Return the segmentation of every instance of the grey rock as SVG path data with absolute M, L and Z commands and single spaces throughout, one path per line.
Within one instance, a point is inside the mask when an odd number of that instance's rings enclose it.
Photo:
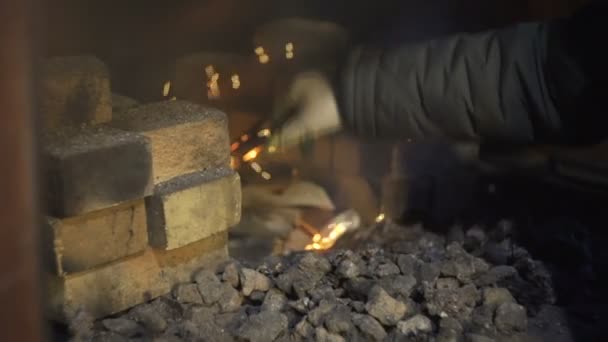
M 396 327 L 401 334 L 408 336 L 414 336 L 422 334 L 427 334 L 432 332 L 433 326 L 431 320 L 427 317 L 423 315 L 418 314 L 407 320 L 398 322 Z
M 261 291 L 253 291 L 249 296 L 249 298 L 252 302 L 257 303 L 262 303 L 266 296 L 266 293 Z
M 351 313 L 349 308 L 345 306 L 338 306 L 329 314 L 325 317 L 324 324 L 326 328 L 329 332 L 337 334 L 346 333 L 353 329 L 353 325 L 351 317 Z
M 471 331 L 482 334 L 487 335 L 491 335 L 495 334 L 495 329 L 493 320 L 494 316 L 495 308 L 488 306 L 482 306 L 475 308 L 472 314 L 471 321 Z
M 250 316 L 248 320 L 238 330 L 236 335 L 241 339 L 245 341 L 258 342 L 262 342 L 273 341 L 287 330 L 288 326 L 288 321 L 287 316 L 279 312 L 267 311 L 263 311 L 258 314 Z
M 337 274 L 341 277 L 346 279 L 350 279 L 358 277 L 360 274 L 360 270 L 358 265 L 354 262 L 348 259 L 341 261 L 336 270 L 336 274 Z
M 242 268 L 239 274 L 240 281 L 242 289 L 242 293 L 246 296 L 248 296 L 255 290 L 265 292 L 269 290 L 272 285 L 271 280 L 267 277 L 259 272 L 252 269 Z
M 484 244 L 487 240 L 487 235 L 482 227 L 476 226 L 467 230 L 465 234 L 465 241 L 464 245 L 467 250 L 479 250 Z
M 453 317 L 461 319 L 467 319 L 470 315 L 474 306 L 475 306 L 479 297 L 479 294 L 474 285 L 470 284 L 455 290 L 451 289 L 435 289 L 429 288 L 425 289 L 424 294 L 426 301 L 426 308 L 431 315 L 443 317 Z
M 179 284 L 175 286 L 172 292 L 175 299 L 179 302 L 185 304 L 192 304 L 190 303 L 202 304 L 203 301 L 198 289 L 197 284 L 189 283 L 187 284 Z
M 101 324 L 109 331 L 119 334 L 126 337 L 132 337 L 142 332 L 141 327 L 135 322 L 129 319 L 123 318 L 117 318 L 113 319 L 104 319 Z
M 330 333 L 330 332 L 321 327 L 319 327 L 315 329 L 315 341 L 318 342 L 346 342 L 346 339 L 339 335 Z
M 515 303 L 515 300 L 508 289 L 504 288 L 492 288 L 488 287 L 483 289 L 483 304 L 491 307 L 495 308 L 499 306 L 504 303 Z
M 362 334 L 367 340 L 380 341 L 384 340 L 386 338 L 387 334 L 384 328 L 376 319 L 371 316 L 367 315 L 356 315 L 353 319 L 354 324 L 357 326 Z
M 389 261 L 381 264 L 377 267 L 375 272 L 377 277 L 384 277 L 392 275 L 395 275 L 400 273 L 400 268 L 395 264 Z
M 322 285 L 316 287 L 308 292 L 308 293 L 313 300 L 313 301 L 318 302 L 324 299 L 329 300 L 335 300 L 336 296 L 334 290 L 331 286 L 327 285 Z
M 229 313 L 217 314 L 214 317 L 214 323 L 221 328 L 231 332 L 236 332 L 236 330 L 246 322 L 249 316 L 247 312 L 248 307 L 242 306 L 238 311 Z
M 311 299 L 307 297 L 303 297 L 295 301 L 288 301 L 288 306 L 300 313 L 305 314 L 309 311 L 314 307 L 314 303 Z
M 412 255 L 400 255 L 397 260 L 397 263 L 400 269 L 402 274 L 407 275 L 415 275 L 417 272 L 420 263 L 421 262 Z
M 231 284 L 227 283 L 223 283 L 221 286 L 221 294 L 219 298 L 218 302 L 221 312 L 233 312 L 238 310 L 241 306 L 243 299 L 241 295 Z
M 147 330 L 156 333 L 163 332 L 167 327 L 167 321 L 163 317 L 159 311 L 155 309 L 153 305 L 147 304 L 143 304 L 132 309 L 131 313 L 133 318 L 143 326 Z
M 324 318 L 329 314 L 336 308 L 336 304 L 324 300 L 319 303 L 319 305 L 308 313 L 308 320 L 313 326 L 317 327 L 323 324 Z
M 350 298 L 358 300 L 366 300 L 369 293 L 374 284 L 372 280 L 360 277 L 359 278 L 355 278 L 347 280 L 343 285 L 343 286 L 349 295 Z
M 415 277 L 411 275 L 395 275 L 381 278 L 377 283 L 387 291 L 390 295 L 395 297 L 400 296 L 407 297 L 411 294 L 417 283 L 417 281 Z
M 407 310 L 406 305 L 390 296 L 385 290 L 378 286 L 376 286 L 370 290 L 369 299 L 366 305 L 366 309 L 369 314 L 379 320 L 383 324 L 389 326 L 394 325 L 406 314 Z
M 507 302 L 500 305 L 496 310 L 494 322 L 499 331 L 508 334 L 525 331 L 527 327 L 527 320 L 526 309 L 522 306 L 518 304 L 510 302 Z
M 453 278 L 440 278 L 435 282 L 435 286 L 437 289 L 441 289 L 454 290 L 458 289 L 460 285 L 457 279 Z
M 486 272 L 478 276 L 474 281 L 475 284 L 480 287 L 485 286 L 489 286 L 493 285 L 500 284 L 504 281 L 514 278 L 518 276 L 518 272 L 514 267 L 510 266 L 496 266 L 491 268 Z
M 469 342 L 496 342 L 496 340 L 492 338 L 483 335 L 475 334 L 467 334 L 467 338 L 466 341 Z
M 227 264 L 224 268 L 222 276 L 223 281 L 228 283 L 235 288 L 238 288 L 240 281 L 239 274 L 240 270 L 240 266 L 237 262 L 233 261 Z
M 103 331 L 95 334 L 89 338 L 88 337 L 87 341 L 96 342 L 127 342 L 130 340 L 116 333 L 112 332 Z M 83 341 L 83 340 L 75 338 L 73 340 L 76 342 Z
M 360 301 L 351 301 L 349 304 L 353 310 L 354 311 L 358 313 L 362 313 L 365 312 L 365 303 Z
M 324 274 L 328 273 L 331 269 L 331 265 L 329 261 L 324 257 L 314 253 L 308 253 L 298 262 L 298 268 L 303 271 L 312 273 L 317 274 Z
M 462 333 L 464 329 L 461 323 L 456 319 L 452 317 L 444 317 L 446 318 L 441 318 L 439 325 L 440 332 L 443 331 L 451 331 L 459 333 Z
M 301 319 L 299 323 L 296 324 L 295 329 L 295 333 L 303 338 L 308 339 L 313 337 L 315 329 L 308 321 L 306 317 L 302 319 Z
M 440 268 L 438 263 L 423 263 L 420 267 L 418 273 L 418 281 L 422 283 L 424 282 L 428 283 L 432 283 L 439 277 L 440 273 Z
M 280 291 L 276 289 L 270 289 L 266 294 L 264 301 L 261 308 L 262 311 L 281 311 L 287 304 L 287 297 Z
M 207 305 L 213 305 L 219 300 L 223 293 L 223 287 L 220 281 L 213 272 L 206 270 L 202 270 L 195 274 L 194 278 L 197 284 L 198 289 L 203 301 Z
M 200 270 L 194 274 L 193 278 L 197 284 L 206 283 L 220 283 L 220 281 L 217 277 L 214 272 L 204 269 Z

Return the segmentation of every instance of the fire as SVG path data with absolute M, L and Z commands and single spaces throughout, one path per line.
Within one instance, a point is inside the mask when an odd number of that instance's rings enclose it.
M 242 159 L 244 162 L 248 162 L 254 160 L 259 154 L 261 150 L 261 147 L 257 147 L 249 151 L 245 154 L 243 155 Z

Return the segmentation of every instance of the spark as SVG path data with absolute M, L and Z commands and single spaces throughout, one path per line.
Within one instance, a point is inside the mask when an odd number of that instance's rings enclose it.
M 294 44 L 292 42 L 288 42 L 285 46 L 285 51 L 288 52 L 293 52 L 294 48 Z
M 257 133 L 258 137 L 267 137 L 271 135 L 271 133 L 270 129 L 263 129 L 261 130 Z
M 232 86 L 233 89 L 239 89 L 241 84 L 240 82 L 240 78 L 238 74 L 235 74 L 231 76 Z
M 375 219 L 375 222 L 378 223 L 383 222 L 385 219 L 385 215 L 384 213 L 380 213 Z
M 239 148 L 240 144 L 239 142 L 235 142 L 231 144 L 231 151 L 233 152 L 237 150 Z
M 261 46 L 257 46 L 259 47 L 256 47 L 254 51 L 256 55 L 260 56 L 265 54 L 265 51 L 263 47 Z
M 287 60 L 288 59 L 293 59 L 294 57 L 294 53 L 292 52 L 286 52 L 285 56 Z
M 320 242 L 322 238 L 320 234 L 315 234 L 313 237 L 312 241 L 315 243 L 316 243 Z
M 266 180 L 271 180 L 272 178 L 271 174 L 265 171 L 261 173 L 262 178 L 264 178 Z
M 275 153 L 277 150 L 276 146 L 269 146 L 268 148 L 268 152 L 271 153 Z
M 243 155 L 242 159 L 244 162 L 248 162 L 255 159 L 258 156 L 260 149 L 261 148 L 257 147 L 249 151 L 244 155 Z
M 167 97 L 169 95 L 171 86 L 171 81 L 166 81 L 163 86 L 163 90 L 162 93 L 163 97 Z
M 242 135 L 240 139 L 241 139 L 242 142 L 245 142 L 249 140 L 249 136 L 247 134 L 243 134 L 245 135 Z
M 234 170 L 238 168 L 238 163 L 237 159 L 233 156 L 231 156 L 230 163 L 230 168 Z
M 260 63 L 263 64 L 267 64 L 270 60 L 270 59 L 269 55 L 265 54 L 259 55 L 259 59 L 258 57 Z
M 256 162 L 252 162 L 250 165 L 253 170 L 258 173 L 260 173 L 262 171 L 262 167 Z
M 208 79 L 211 79 L 214 74 L 216 73 L 213 65 L 207 65 L 205 68 L 205 72 Z

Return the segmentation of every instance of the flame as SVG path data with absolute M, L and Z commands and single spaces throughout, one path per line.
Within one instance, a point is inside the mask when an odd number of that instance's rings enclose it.
M 341 223 L 337 223 L 329 226 L 330 231 L 329 231 L 328 235 L 324 237 L 320 234 L 316 234 L 313 236 L 312 243 L 305 246 L 305 250 L 326 250 L 331 248 L 335 245 L 336 241 L 340 238 L 346 233 L 347 229 L 345 225 Z
M 257 147 L 249 151 L 245 154 L 243 155 L 242 159 L 244 162 L 248 162 L 255 159 L 257 157 L 261 150 L 261 147 Z

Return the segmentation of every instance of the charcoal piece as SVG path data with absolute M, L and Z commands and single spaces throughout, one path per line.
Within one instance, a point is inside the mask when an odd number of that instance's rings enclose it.
M 420 267 L 417 278 L 420 283 L 432 283 L 439 277 L 440 273 L 440 268 L 438 263 L 423 263 Z
M 252 269 L 246 268 L 242 268 L 239 273 L 239 278 L 242 289 L 243 295 L 248 296 L 255 290 L 265 292 L 269 290 L 272 285 L 272 283 L 270 279 L 264 275 Z
M 378 277 L 385 277 L 398 274 L 400 273 L 400 271 L 399 267 L 395 264 L 389 261 L 381 264 L 377 267 L 375 271 L 375 275 Z
M 231 332 L 234 332 L 247 321 L 248 317 L 249 317 L 247 313 L 248 307 L 243 305 L 238 311 L 229 313 L 216 314 L 214 317 L 215 324 L 224 329 Z
M 512 243 L 510 239 L 507 239 L 500 242 L 489 241 L 489 242 L 485 244 L 483 254 L 485 259 L 489 262 L 495 265 L 506 265 L 512 260 L 513 256 L 513 248 Z
M 184 316 L 184 307 L 183 305 L 167 296 L 162 296 L 149 303 L 160 315 L 163 319 L 168 320 L 176 320 Z
M 159 333 L 164 331 L 167 327 L 167 321 L 163 317 L 159 311 L 151 304 L 143 304 L 132 309 L 131 312 L 132 317 L 138 322 L 147 330 L 155 333 Z
M 353 278 L 355 279 L 350 279 L 344 283 L 344 287 L 347 292 L 349 297 L 356 300 L 366 300 L 369 292 L 374 284 L 372 280 L 364 278 Z
M 308 320 L 313 326 L 317 327 L 323 324 L 323 322 L 326 316 L 335 310 L 337 304 L 324 300 L 319 303 L 319 305 L 308 313 Z
M 241 267 L 240 266 L 237 262 L 233 261 L 232 261 L 225 266 L 223 271 L 222 278 L 223 281 L 228 283 L 235 288 L 239 287 L 240 281 L 240 280 L 239 276 Z
M 496 308 L 497 307 L 504 303 L 515 303 L 515 300 L 511 294 L 508 289 L 502 288 L 483 288 L 483 305 L 484 305 Z
M 494 316 L 495 308 L 488 306 L 482 305 L 482 306 L 475 308 L 471 316 L 471 331 L 484 335 L 493 335 L 496 329 L 495 329 L 493 320 Z
M 298 262 L 298 268 L 304 272 L 308 272 L 312 274 L 320 274 L 324 275 L 331 270 L 331 265 L 329 261 L 324 257 L 314 253 L 308 253 Z
M 470 284 L 458 289 L 440 289 L 426 288 L 424 292 L 424 296 L 426 300 L 426 308 L 431 316 L 450 317 L 454 317 L 459 319 L 466 320 L 470 315 L 479 297 L 477 289 L 471 284 Z
M 475 334 L 474 334 L 470 333 L 472 334 L 467 334 L 467 338 L 466 341 L 469 342 L 495 342 L 495 339 L 483 335 Z
M 400 255 L 397 260 L 397 263 L 400 269 L 402 274 L 407 275 L 415 275 L 418 270 L 420 265 L 420 261 L 412 255 Z
M 288 318 L 283 314 L 278 312 L 268 311 L 263 311 L 259 314 L 250 316 L 246 322 L 237 330 L 236 335 L 240 340 L 255 342 L 262 342 L 273 341 L 287 330 L 288 326 Z
M 102 324 L 108 331 L 116 333 L 126 337 L 132 337 L 142 332 L 141 326 L 134 321 L 126 318 L 117 318 L 113 319 L 103 319 Z
M 324 324 L 325 327 L 329 332 L 337 334 L 344 334 L 350 331 L 354 328 L 352 320 L 352 315 L 349 308 L 345 306 L 340 305 L 335 308 L 332 312 L 325 317 Z
M 496 310 L 494 322 L 499 331 L 508 334 L 525 331 L 527 327 L 527 322 L 526 309 L 522 306 L 518 304 L 509 302 L 500 305 Z
M 314 307 L 314 303 L 311 299 L 307 297 L 302 297 L 304 298 L 301 298 L 296 301 L 290 301 L 288 302 L 288 306 L 293 309 L 300 313 L 305 314 L 309 311 Z
M 368 297 L 370 298 L 366 304 L 366 309 L 369 314 L 379 320 L 383 324 L 389 326 L 394 325 L 407 313 L 407 308 L 405 304 L 396 300 L 388 294 L 385 290 L 378 286 L 374 286 L 370 291 Z
M 196 284 L 189 283 L 187 284 L 179 284 L 175 286 L 172 292 L 174 299 L 183 304 L 202 304 L 203 301 Z
M 232 312 L 237 311 L 240 307 L 242 303 L 243 299 L 240 293 L 233 287 L 228 283 L 222 283 L 221 288 L 221 293 L 217 303 L 218 303 L 221 312 Z
M 318 303 L 319 302 L 324 299 L 329 300 L 335 300 L 336 298 L 334 291 L 334 290 L 331 286 L 327 285 L 321 285 L 309 291 L 308 292 L 312 300 Z
M 353 316 L 353 322 L 357 327 L 366 340 L 377 341 L 381 341 L 386 338 L 387 334 L 383 326 L 373 317 L 368 315 L 359 314 Z
M 433 327 L 431 320 L 427 317 L 423 315 L 418 314 L 404 321 L 398 322 L 396 328 L 401 334 L 408 336 L 415 336 L 420 335 L 432 333 Z
M 359 266 L 354 262 L 350 260 L 346 259 L 348 260 L 343 260 L 338 266 L 336 270 L 336 273 L 342 278 L 346 279 L 350 279 L 355 278 L 359 276 L 360 272 Z
M 261 309 L 263 311 L 281 311 L 287 304 L 287 297 L 280 291 L 276 289 L 270 289 L 266 294 Z
M 454 290 L 458 289 L 460 285 L 457 279 L 453 278 L 440 278 L 435 282 L 435 286 L 437 289 Z
M 401 296 L 405 298 L 409 297 L 415 287 L 417 283 L 416 278 L 411 275 L 392 275 L 394 276 L 385 277 L 376 282 L 389 293 L 393 297 Z
M 313 337 L 315 329 L 308 321 L 306 317 L 304 317 L 296 324 L 295 329 L 295 333 L 301 337 L 305 339 L 309 339 Z
M 261 291 L 254 291 L 250 294 L 249 299 L 251 301 L 257 304 L 262 303 L 266 295 L 266 293 Z
M 345 338 L 337 334 L 333 334 L 329 332 L 325 329 L 321 327 L 317 327 L 315 330 L 315 341 L 320 342 L 346 342 Z
M 354 311 L 358 313 L 362 313 L 365 312 L 365 303 L 360 301 L 351 301 L 349 304 L 353 310 Z
M 508 282 L 512 279 L 518 276 L 518 271 L 514 267 L 510 266 L 496 266 L 491 268 L 486 272 L 479 275 L 473 280 L 476 285 L 481 287 L 484 286 L 489 286 L 499 284 L 503 284 L 504 282 Z

